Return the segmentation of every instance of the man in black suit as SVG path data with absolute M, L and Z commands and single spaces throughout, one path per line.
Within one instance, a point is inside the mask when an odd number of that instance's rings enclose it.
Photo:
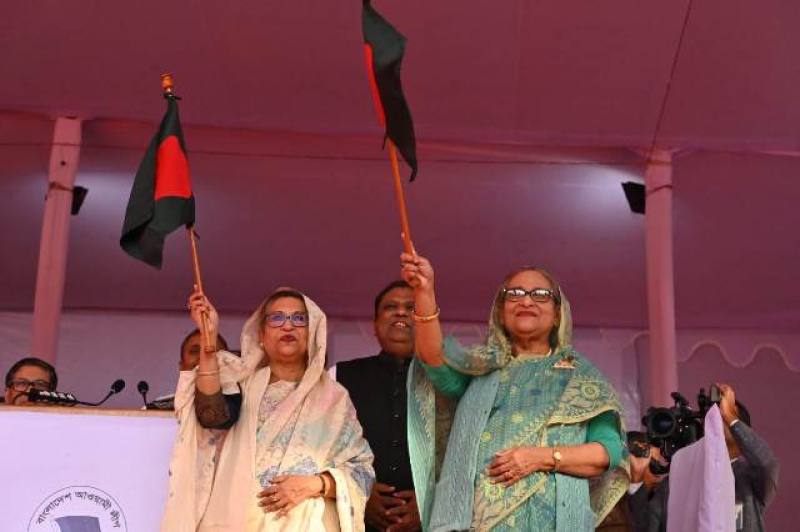
M 413 291 L 405 281 L 395 281 L 384 288 L 375 299 L 374 331 L 382 349 L 378 355 L 337 364 L 336 379 L 348 389 L 367 439 L 375 456 L 374 466 L 377 480 L 366 508 L 366 531 L 408 532 L 420 530 L 420 519 L 415 497 L 407 442 L 406 385 L 409 366 L 414 354 L 414 344 L 412 312 L 414 307 Z

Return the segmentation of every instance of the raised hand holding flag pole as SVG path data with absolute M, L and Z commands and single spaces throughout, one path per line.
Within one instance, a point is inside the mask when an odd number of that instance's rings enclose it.
M 418 170 L 415 135 L 410 110 L 403 94 L 400 73 L 406 39 L 371 6 L 370 0 L 363 0 L 362 9 L 362 27 L 369 80 L 379 119 L 385 128 L 385 142 L 388 146 L 396 196 L 400 213 L 405 252 L 413 253 L 407 210 L 402 183 L 400 178 L 397 151 L 401 154 L 412 170 L 410 181 L 414 180 Z
M 166 73 L 161 76 L 163 94 L 167 102 L 167 110 L 153 138 L 137 171 L 126 210 L 120 243 L 121 248 L 131 256 L 159 269 L 162 265 L 165 237 L 182 225 L 186 226 L 190 240 L 195 281 L 198 289 L 202 290 L 194 227 L 195 219 L 195 202 L 189 175 L 189 170 L 177 102 L 180 98 L 173 92 L 172 75 Z M 215 351 L 208 335 L 207 318 L 204 314 L 202 335 L 205 352 Z
M 193 226 L 187 228 L 189 236 L 194 275 L 195 279 L 195 284 L 197 288 L 201 293 L 205 294 L 203 287 L 200 272 L 199 261 L 196 240 L 196 234 Z M 212 353 L 216 351 L 215 347 L 212 343 L 209 335 L 208 314 L 203 311 L 201 326 L 201 337 L 205 353 Z

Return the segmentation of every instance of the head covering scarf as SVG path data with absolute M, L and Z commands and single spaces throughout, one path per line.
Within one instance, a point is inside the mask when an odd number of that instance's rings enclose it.
M 445 361 L 448 365 L 463 373 L 471 375 L 482 375 L 494 370 L 499 369 L 509 364 L 513 357 L 513 346 L 502 322 L 502 312 L 504 301 L 504 286 L 500 286 L 495 295 L 489 321 L 489 329 L 485 343 L 472 346 L 461 356 L 448 357 Z M 551 347 L 554 353 L 559 353 L 563 356 L 568 356 L 568 351 L 571 346 L 573 329 L 570 305 L 563 290 L 559 287 L 559 317 L 558 326 L 551 338 Z
M 175 400 L 176 416 L 179 421 L 179 435 L 171 459 L 169 493 L 161 528 L 162 532 L 195 532 L 209 506 L 212 488 L 223 493 L 230 508 L 224 530 L 234 532 L 301 529 L 331 530 L 321 522 L 330 514 L 323 499 L 310 499 L 302 503 L 281 520 L 273 520 L 274 514 L 264 514 L 257 504 L 256 494 L 260 489 L 256 468 L 256 437 L 260 401 L 269 383 L 270 366 L 262 368 L 266 354 L 260 345 L 259 314 L 257 309 L 244 325 L 241 337 L 242 357 L 223 351 L 217 353 L 223 393 L 235 393 L 241 388 L 243 401 L 240 418 L 223 438 L 219 432 L 201 427 L 194 412 L 195 371 L 181 373 Z M 336 511 L 339 529 L 343 531 L 362 531 L 365 505 L 374 481 L 373 458 L 346 390 L 330 378 L 325 368 L 327 330 L 325 315 L 312 300 L 304 296 L 304 302 L 309 316 L 307 368 L 298 386 L 274 410 L 262 435 L 266 442 L 274 442 L 275 437 L 288 438 L 288 445 L 280 464 L 275 464 L 278 475 L 331 473 L 336 482 Z
M 502 323 L 501 315 L 504 294 L 502 285 L 494 297 L 486 342 L 464 349 L 451 336 L 445 339 L 445 363 L 459 372 L 473 376 L 469 388 L 459 400 L 446 399 L 436 391 L 416 359 L 409 375 L 409 443 L 415 486 L 424 530 L 464 530 L 477 525 L 473 522 L 474 480 L 478 443 L 497 393 L 496 371 L 510 364 L 514 356 L 512 343 Z M 569 303 L 563 290 L 559 288 L 559 304 L 558 327 L 550 338 L 554 362 L 566 364 L 572 374 L 558 402 L 558 406 L 543 426 L 552 431 L 564 426 L 584 423 L 603 412 L 613 411 L 618 414 L 620 435 L 624 434 L 620 413 L 621 407 L 616 392 L 601 373 L 591 363 L 572 348 L 572 321 Z M 627 460 L 620 467 L 606 473 L 590 485 L 591 523 L 587 523 L 582 509 L 577 509 L 575 519 L 558 517 L 558 530 L 573 532 L 595 526 L 609 512 L 624 493 L 628 485 Z M 580 492 L 579 483 L 585 480 L 558 474 L 564 485 L 563 493 L 574 489 Z M 560 507 L 556 511 L 565 514 L 565 510 Z

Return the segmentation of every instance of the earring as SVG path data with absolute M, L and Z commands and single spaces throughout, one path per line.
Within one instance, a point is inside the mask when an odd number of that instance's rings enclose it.
M 259 345 L 262 350 L 264 349 L 264 346 L 263 341 L 262 343 L 260 340 Z

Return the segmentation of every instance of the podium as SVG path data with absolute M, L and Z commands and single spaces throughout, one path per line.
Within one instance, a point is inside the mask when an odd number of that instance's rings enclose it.
M 70 407 L 18 407 L 0 406 L 0 425 L 2 429 L 0 440 L 0 530 L 13 532 L 157 532 L 168 491 L 169 460 L 178 429 L 177 422 L 171 412 Z

